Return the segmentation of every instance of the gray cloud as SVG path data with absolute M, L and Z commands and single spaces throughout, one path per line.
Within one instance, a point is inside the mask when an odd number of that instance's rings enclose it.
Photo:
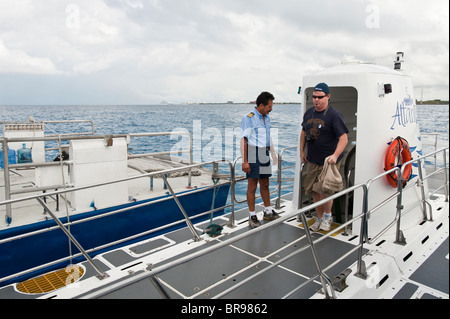
M 424 98 L 448 99 L 448 0 L 421 1 L 417 0 L 349 0 L 343 1 L 281 0 L 277 1 L 261 0 L 78 0 L 3 0 L 0 4 L 0 104 L 134 104 L 157 103 L 163 100 L 174 102 L 233 101 L 251 101 L 261 90 L 271 90 L 279 101 L 294 101 L 298 98 L 296 91 L 304 75 L 352 59 L 374 62 L 383 65 L 392 66 L 396 51 L 405 51 L 405 70 L 414 76 L 416 91 L 424 89 Z

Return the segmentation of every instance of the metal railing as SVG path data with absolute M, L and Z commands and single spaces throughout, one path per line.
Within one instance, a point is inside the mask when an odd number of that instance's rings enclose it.
M 426 143 L 428 142 L 424 139 L 422 139 L 422 146 L 432 146 L 434 147 L 434 151 L 437 151 L 438 149 L 438 140 L 439 134 L 437 133 L 423 133 L 420 135 L 425 136 L 435 137 L 433 143 Z M 437 158 L 435 154 L 434 159 L 434 166 L 436 169 L 437 165 Z
M 264 269 L 243 282 L 234 286 L 215 297 L 220 297 L 244 284 L 248 281 L 278 265 L 300 252 L 310 249 L 313 255 L 318 274 L 287 295 L 291 295 L 315 279 L 320 278 L 325 293 L 328 298 L 335 298 L 335 293 L 330 280 L 325 273 L 332 265 L 323 269 L 317 254 L 316 245 L 338 231 L 361 219 L 360 234 L 360 243 L 349 252 L 334 262 L 333 265 L 354 252 L 358 251 L 356 276 L 364 279 L 367 278 L 366 268 L 363 259 L 363 247 L 365 243 L 371 243 L 394 225 L 397 224 L 397 243 L 403 244 L 401 230 L 401 216 L 407 212 L 402 205 L 402 194 L 407 188 L 416 186 L 421 188 L 422 200 L 416 204 L 421 205 L 424 210 L 424 220 L 432 220 L 432 213 L 427 214 L 426 209 L 430 195 L 425 194 L 423 181 L 431 176 L 424 177 L 422 170 L 421 172 L 422 162 L 427 158 L 442 153 L 444 160 L 444 167 L 431 174 L 435 175 L 443 171 L 444 183 L 439 189 L 445 188 L 445 198 L 448 203 L 449 186 L 447 173 L 448 165 L 447 160 L 448 152 L 448 147 L 405 163 L 401 167 L 397 167 L 374 178 L 365 183 L 348 188 L 322 201 L 318 202 L 286 215 L 275 221 L 222 242 L 188 256 L 183 257 L 152 270 L 151 274 L 144 273 L 124 281 L 117 285 L 126 285 L 146 277 L 154 277 L 159 273 L 182 263 L 193 259 L 224 246 L 279 224 L 295 216 L 300 215 L 305 231 L 308 244 L 286 257 Z M 309 232 L 305 213 L 311 210 L 327 201 L 341 197 L 353 192 L 358 189 L 362 189 L 363 202 L 359 215 L 354 210 L 353 218 L 319 239 L 314 240 Z M 24 200 L 37 199 L 44 196 L 54 195 L 136 179 L 159 175 L 217 163 L 228 163 L 230 170 L 230 181 L 232 192 L 231 204 L 215 209 L 215 211 L 231 207 L 231 213 L 228 225 L 234 226 L 234 210 L 235 196 L 234 191 L 236 183 L 246 179 L 236 180 L 235 176 L 237 159 L 232 163 L 226 160 L 191 165 L 163 171 L 144 174 L 127 178 L 69 189 L 60 190 L 49 193 L 30 196 L 19 199 L 5 199 L 0 205 L 7 205 Z M 400 178 L 398 191 L 390 197 L 379 203 L 372 209 L 368 210 L 368 202 L 371 184 L 388 174 L 395 171 Z M 397 209 L 394 221 L 389 223 L 383 230 L 369 241 L 368 234 L 368 216 L 396 197 L 397 201 Z M 410 183 L 405 189 L 401 180 L 405 167 L 417 161 L 419 169 L 419 175 L 416 183 Z M 190 222 L 189 217 L 185 215 L 185 219 L 175 223 L 186 222 L 194 235 L 194 239 L 199 240 L 198 235 Z M 104 216 L 121 212 L 120 210 L 97 216 L 93 218 L 100 218 Z M 24 274 L 20 273 L 6 278 L 1 278 L 0 282 Z M 277 192 L 281 188 L 282 178 L 278 177 Z M 1 240 L 0 244 L 12 240 L 19 239 L 20 237 Z M 92 251 L 84 251 L 81 246 L 80 252 L 84 255 Z M 105 289 L 111 290 L 117 288 L 115 284 Z M 54 226 L 66 228 L 69 224 Z M 178 195 L 171 191 L 173 198 L 177 198 Z M 285 149 L 278 154 L 281 159 Z M 133 239 L 144 235 L 136 234 Z M 148 234 L 157 230 L 152 230 L 144 233 Z M 100 289 L 96 294 L 100 294 L 104 290 Z M 200 215 L 208 214 L 212 211 L 208 211 Z M 283 161 L 279 161 L 280 168 Z M 130 239 L 128 238 L 120 241 L 122 242 Z M 148 206 L 154 202 L 146 203 Z M 183 206 L 179 205 L 181 211 Z M 73 240 L 68 233 L 68 237 Z M 83 220 L 76 223 L 87 221 Z
M 363 259 L 364 249 L 364 244 L 369 243 L 368 232 L 368 217 L 374 210 L 368 211 L 369 186 L 374 182 L 387 174 L 395 171 L 399 174 L 403 173 L 404 168 L 410 163 L 406 163 L 400 168 L 396 168 L 370 180 L 367 183 L 353 186 L 318 202 L 286 215 L 270 223 L 234 237 L 213 246 L 186 256 L 162 266 L 152 269 L 151 273 L 144 273 L 139 275 L 135 278 L 131 278 L 83 297 L 85 298 L 96 297 L 121 288 L 148 277 L 156 278 L 158 274 L 171 268 L 199 257 L 222 247 L 230 245 L 235 242 L 275 226 L 288 220 L 295 216 L 300 215 L 308 242 L 308 244 L 298 249 L 292 253 L 227 289 L 214 297 L 214 299 L 222 297 L 289 259 L 305 250 L 310 249 L 313 255 L 317 271 L 317 275 L 309 279 L 282 298 L 287 298 L 295 293 L 316 279 L 320 278 L 325 296 L 328 298 L 334 298 L 336 297 L 333 285 L 330 279 L 325 272 L 348 256 L 357 251 L 358 255 L 355 261 L 357 262 L 357 270 L 355 276 L 364 280 L 368 279 L 367 268 Z M 349 193 L 353 192 L 358 189 L 362 189 L 362 195 L 363 199 L 360 214 L 348 221 L 316 240 L 313 239 L 309 231 L 305 213 L 312 209 L 323 204 L 332 199 L 336 199 Z M 316 245 L 361 218 L 359 237 L 359 244 L 329 265 L 325 268 L 322 267 L 317 252 Z M 443 153 L 445 163 L 444 170 L 448 170 L 448 165 L 446 162 L 448 147 L 414 160 L 421 162 L 426 158 L 439 153 Z M 444 182 L 443 186 L 446 190 L 445 200 L 448 202 L 448 175 L 444 173 Z M 418 177 L 417 186 L 423 188 L 423 183 L 422 176 Z M 390 223 L 389 228 L 397 223 L 397 234 L 400 230 L 400 222 L 395 223 Z M 397 209 L 402 209 L 402 197 L 398 196 L 399 204 Z M 396 210 L 396 221 L 400 220 L 402 213 Z M 403 183 L 399 181 L 399 192 L 401 196 L 403 187 Z M 387 230 L 385 230 L 379 233 L 383 233 Z M 397 239 L 395 243 L 399 243 Z
M 179 132 L 138 133 L 128 134 L 102 135 L 93 136 L 88 133 L 80 133 L 57 135 L 42 137 L 12 138 L 4 138 L 0 139 L 2 145 L 2 149 L 8 149 L 8 143 L 26 142 L 55 141 L 59 144 L 57 148 L 47 148 L 46 151 L 55 150 L 59 150 L 59 158 L 62 158 L 62 141 L 94 139 L 104 139 L 105 141 L 112 138 L 125 138 L 128 140 L 132 137 L 145 137 L 168 136 L 173 134 L 180 135 L 187 135 L 189 139 L 189 149 L 185 150 L 169 151 L 140 154 L 132 154 L 128 155 L 128 159 L 150 156 L 173 155 L 188 153 L 189 164 L 193 164 L 193 148 L 192 137 L 190 133 L 185 131 Z M 54 185 L 43 187 L 34 187 L 16 192 L 11 192 L 10 177 L 10 169 L 34 168 L 39 167 L 62 166 L 68 166 L 73 163 L 70 161 L 61 161 L 18 164 L 9 164 L 8 152 L 3 152 L 3 170 L 5 186 L 5 200 L 10 199 L 12 194 L 31 193 L 37 191 L 43 191 L 64 188 L 70 188 L 74 186 L 69 184 L 63 185 Z M 92 124 L 92 134 L 94 129 L 92 121 L 78 121 L 47 121 L 43 123 L 71 123 L 88 122 Z M 7 203 L 6 210 L 7 219 L 12 217 L 11 206 Z M 190 186 L 192 178 L 191 174 L 191 170 L 188 170 L 188 186 Z
M 5 205 L 7 208 L 7 217 L 12 218 L 8 211 L 11 204 L 31 200 L 36 200 L 43 206 L 45 210 L 58 225 L 41 230 L 31 232 L 0 240 L 0 244 L 55 230 L 61 228 L 72 243 L 73 242 L 80 252 L 59 260 L 22 272 L 4 278 L 0 278 L 0 282 L 2 282 L 24 274 L 57 264 L 64 261 L 84 255 L 89 263 L 93 263 L 88 254 L 100 250 L 168 228 L 179 224 L 186 223 L 196 241 L 202 240 L 192 224 L 191 219 L 204 216 L 211 213 L 231 208 L 231 214 L 227 225 L 231 227 L 235 227 L 234 216 L 234 202 L 232 199 L 231 204 L 210 210 L 194 216 L 189 217 L 186 213 L 178 198 L 188 194 L 176 195 L 166 177 L 171 173 L 188 170 L 190 172 L 194 168 L 223 163 L 228 163 L 230 174 L 230 181 L 225 184 L 231 184 L 232 194 L 236 183 L 234 178 L 235 174 L 235 165 L 227 160 L 222 160 L 196 164 L 192 164 L 183 167 L 148 173 L 121 179 L 77 187 L 60 185 L 55 185 L 51 187 L 45 188 L 45 190 L 53 190 L 43 194 L 37 194 L 14 199 L 9 196 L 13 193 L 9 188 L 9 180 L 5 180 L 5 192 L 7 192 L 5 201 L 0 202 L 0 206 Z M 56 216 L 40 198 L 50 196 L 57 196 L 72 192 L 128 181 L 141 178 L 152 178 L 156 176 L 162 177 L 176 203 L 183 215 L 184 219 L 138 234 L 109 243 L 92 249 L 86 250 L 79 244 L 70 232 L 70 227 L 74 225 L 105 217 L 146 206 L 162 201 L 167 199 L 161 199 L 116 210 L 75 221 L 69 221 L 64 224 L 58 221 Z M 175 133 L 139 133 L 137 134 L 106 136 L 91 136 L 87 139 L 104 139 L 122 137 L 129 137 L 159 136 Z M 9 175 L 9 167 L 17 168 L 47 166 L 48 165 L 59 165 L 59 162 L 51 163 L 42 163 L 18 164 L 9 166 L 6 158 L 5 165 L 5 177 Z M 86 137 L 67 136 L 63 138 L 58 138 L 59 143 L 63 139 L 85 139 Z M 23 139 L 3 139 L 1 143 L 23 141 Z M 279 174 L 281 174 L 282 168 L 282 155 L 284 151 L 280 152 L 279 170 Z M 131 158 L 154 155 L 156 153 L 148 153 L 146 154 L 132 155 Z M 93 265 L 100 278 L 105 277 L 105 274 L 99 271 L 95 265 Z M 180 152 L 158 152 L 157 155 L 174 154 Z M 44 190 L 40 188 L 32 188 L 31 190 L 22 192 L 34 192 Z M 192 143 L 190 143 L 189 154 L 192 161 Z M 37 140 L 51 140 L 54 138 L 34 138 Z M 60 162 L 64 165 L 71 165 L 70 161 Z M 190 138 L 190 134 L 186 132 L 178 132 L 174 134 L 187 134 Z M 205 190 L 216 187 L 211 186 L 201 189 Z M 199 190 L 192 190 L 190 194 L 197 192 Z M 283 180 L 279 179 L 279 188 Z M 191 175 L 189 173 L 189 185 Z M 63 188 L 59 190 L 54 190 L 56 188 Z
M 367 243 L 372 244 L 389 229 L 396 225 L 396 239 L 395 243 L 403 245 L 406 243 L 401 227 L 401 217 L 406 214 L 416 207 L 421 206 L 424 221 L 432 221 L 432 211 L 426 208 L 431 206 L 427 201 L 440 190 L 445 189 L 444 193 L 445 201 L 448 202 L 449 190 L 448 165 L 447 160 L 449 147 L 421 156 L 422 157 L 403 163 L 401 167 L 396 167 L 373 178 L 366 183 L 370 195 L 370 188 L 373 183 L 390 174 L 395 173 L 399 177 L 397 191 L 378 204 L 368 211 L 369 217 L 392 200 L 397 200 L 396 211 L 395 218 L 387 224 L 385 228 L 373 235 L 371 239 L 367 238 Z M 444 166 L 440 168 L 436 168 L 432 173 L 426 176 L 423 170 L 425 159 L 432 157 L 436 158 L 438 154 L 442 154 L 443 158 Z M 407 207 L 403 206 L 403 193 L 408 190 L 415 187 L 419 187 L 422 200 Z M 408 183 L 404 185 L 406 181 L 403 179 L 405 167 L 416 163 L 418 168 L 418 179 L 413 183 Z M 426 193 L 424 181 L 436 176 L 442 172 L 443 179 L 443 183 L 432 192 Z
M 232 205 L 227 205 L 213 209 L 191 217 L 187 216 L 177 198 L 188 195 L 186 194 L 178 195 L 171 191 L 172 196 L 176 201 L 185 218 L 173 223 L 164 225 L 164 226 L 152 229 L 148 231 L 125 238 L 88 250 L 86 250 L 80 245 L 75 244 L 76 240 L 68 229 L 73 225 L 78 224 L 124 212 L 125 211 L 147 206 L 168 199 L 166 198 L 148 202 L 121 209 L 119 209 L 73 222 L 61 223 L 57 217 L 50 210 L 47 206 L 43 206 L 57 224 L 56 226 L 0 240 L 0 244 L 2 244 L 57 229 L 62 229 L 66 235 L 77 247 L 80 251 L 80 254 L 76 254 L 29 270 L 6 277 L 0 279 L 1 282 L 62 262 L 81 255 L 88 256 L 88 254 L 103 249 L 162 230 L 169 227 L 183 223 L 186 223 L 194 236 L 195 240 L 200 239 L 190 220 L 217 211 L 230 207 Z M 87 189 L 143 178 L 154 176 L 163 176 L 167 174 L 213 164 L 218 163 L 227 162 L 231 166 L 230 161 L 222 160 L 190 165 L 184 167 L 155 172 L 94 184 L 49 192 L 15 199 L 11 199 L 0 202 L 0 205 L 8 205 L 24 201 L 36 199 L 39 203 L 43 204 L 41 197 L 60 195 L 71 192 Z M 104 273 L 99 272 L 99 276 L 103 278 L 105 277 Z M 194 190 L 188 194 L 191 194 L 201 190 Z M 214 186 L 207 188 L 202 188 L 202 190 L 206 190 L 210 188 L 214 188 Z M 92 260 L 87 258 L 88 262 L 92 264 Z M 170 186 L 166 178 L 166 183 Z M 98 268 L 93 265 L 95 270 Z
M 287 178 L 283 179 L 282 172 L 296 167 L 293 165 L 284 167 L 282 166 L 285 161 L 283 156 L 285 152 L 290 150 L 297 149 L 297 146 L 293 146 L 291 147 L 287 147 L 282 149 L 277 155 L 278 159 L 277 170 L 277 175 L 276 179 L 271 177 L 271 181 L 275 181 L 276 187 L 270 191 L 270 195 L 279 193 L 276 202 L 276 207 L 274 208 L 280 209 L 280 202 L 281 192 L 283 189 L 282 185 L 284 181 L 285 182 L 294 181 L 294 178 Z M 239 156 L 234 160 L 233 165 L 233 170 L 236 175 L 236 169 L 238 162 L 243 158 Z M 242 204 L 246 202 L 246 199 L 242 200 L 238 200 L 234 193 L 232 196 L 233 201 L 238 204 Z M 235 179 L 236 183 L 242 182 L 248 180 L 244 176 L 243 178 Z M 256 195 L 255 199 L 261 198 L 261 196 Z
M 94 127 L 94 122 L 90 120 L 67 120 L 45 121 L 37 121 L 32 117 L 31 116 L 29 121 L 0 121 L 0 125 L 14 125 L 18 124 L 19 125 L 24 124 L 22 125 L 31 124 L 43 124 L 44 126 L 55 134 L 55 135 L 52 136 L 65 135 L 94 135 L 95 128 Z M 63 124 L 85 123 L 89 124 L 91 128 L 89 132 L 69 133 L 65 134 L 61 134 L 57 132 L 51 128 L 46 125 L 49 124 L 58 124 L 56 123 Z
M 194 259 L 231 244 L 245 238 L 268 229 L 286 221 L 299 214 L 303 215 L 310 209 L 323 204 L 325 199 L 312 205 L 282 216 L 276 220 L 244 233 L 238 235 L 201 250 L 154 268 L 148 273 L 142 273 L 135 276 L 113 284 L 105 288 L 100 289 L 93 293 L 83 296 L 83 298 L 94 298 L 129 285 L 146 278 L 155 277 L 162 272 L 184 263 L 188 262 Z M 273 268 L 277 266 L 296 255 L 308 249 L 315 249 L 315 245 L 329 237 L 332 233 L 330 233 L 314 241 L 308 231 L 305 236 L 309 236 L 308 240 L 309 244 L 300 248 L 289 255 L 266 267 L 236 284 L 214 297 L 214 299 L 220 298 Z M 316 266 L 320 270 L 320 274 L 310 279 L 297 288 L 300 289 L 320 276 L 324 284 L 328 285 L 330 281 L 326 276 L 324 272 L 335 264 L 330 265 L 324 269 L 321 268 L 317 254 L 315 254 Z M 347 192 L 351 192 L 359 188 L 365 188 L 365 185 L 356 185 L 351 188 L 333 196 L 329 198 L 337 198 Z M 360 244 L 351 250 L 353 251 L 346 254 L 341 259 L 345 258 L 350 254 L 358 250 L 362 253 L 363 240 L 361 239 Z M 364 220 L 366 214 L 362 214 L 354 219 L 362 218 Z M 333 231 L 333 233 L 341 229 L 346 225 L 345 224 Z M 299 289 L 297 289 L 284 297 L 287 297 Z M 360 268 L 364 270 L 363 266 Z

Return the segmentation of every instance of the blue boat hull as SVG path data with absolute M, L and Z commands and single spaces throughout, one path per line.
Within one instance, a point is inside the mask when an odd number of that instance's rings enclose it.
M 85 250 L 94 248 L 181 220 L 184 218 L 175 201 L 171 196 L 157 198 L 162 200 L 145 206 L 132 209 L 123 212 L 73 225 L 69 228 L 72 234 Z M 69 256 L 69 242 L 67 236 L 59 228 L 54 230 L 5 243 L 0 245 L 0 279 L 4 277 L 50 262 Z M 211 209 L 215 189 L 199 190 L 184 192 L 178 199 L 189 216 L 194 216 Z M 53 220 L 50 220 L 0 231 L 0 239 L 16 236 L 30 232 L 48 228 L 57 225 Z M 69 218 L 72 222 L 120 209 L 127 208 L 156 200 L 151 199 L 80 214 Z M 186 226 L 185 222 L 157 231 L 143 237 L 91 253 L 91 257 L 103 252 L 138 241 L 149 238 Z M 214 203 L 214 208 L 223 207 L 226 203 L 230 186 L 228 184 L 217 187 Z M 24 280 L 50 270 L 66 266 L 68 261 L 31 274 L 0 283 L 0 287 L 10 283 Z M 209 214 L 193 220 L 193 222 L 209 218 Z M 78 249 L 72 244 L 72 254 L 78 253 Z M 223 214 L 224 210 L 213 213 L 215 216 Z M 67 223 L 67 218 L 61 218 L 62 223 Z M 79 257 L 75 262 L 81 261 L 85 257 Z

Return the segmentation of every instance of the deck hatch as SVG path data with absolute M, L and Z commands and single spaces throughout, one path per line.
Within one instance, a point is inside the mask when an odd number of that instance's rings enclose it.
M 33 278 L 18 284 L 16 287 L 19 292 L 27 294 L 39 294 L 48 293 L 69 285 L 79 280 L 83 275 L 85 271 L 83 267 L 79 266 L 74 266 L 72 265 L 65 268 L 45 274 L 39 277 Z

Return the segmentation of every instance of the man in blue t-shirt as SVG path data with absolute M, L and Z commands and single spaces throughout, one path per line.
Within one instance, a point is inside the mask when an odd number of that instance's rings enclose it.
M 257 97 L 256 106 L 252 111 L 242 119 L 241 126 L 241 144 L 242 170 L 245 172 L 248 179 L 247 200 L 249 211 L 249 226 L 252 228 L 260 227 L 260 223 L 255 212 L 255 193 L 259 182 L 261 196 L 263 200 L 264 206 L 263 218 L 266 220 L 273 220 L 279 217 L 277 213 L 272 210 L 270 202 L 269 182 L 269 178 L 272 174 L 271 170 L 270 153 L 276 165 L 277 159 L 271 140 L 270 133 L 271 128 L 269 114 L 272 110 L 274 97 L 270 92 L 263 92 Z
M 343 116 L 328 104 L 331 96 L 328 85 L 324 83 L 319 83 L 314 89 L 312 98 L 314 107 L 307 110 L 304 114 L 300 142 L 300 155 L 303 162 L 307 163 L 305 184 L 305 194 L 313 196 L 313 201 L 317 202 L 330 196 L 329 194 L 313 192 L 313 186 L 317 181 L 319 176 L 322 171 L 325 159 L 328 157 L 328 164 L 335 164 L 339 167 L 343 152 L 348 142 L 348 132 Z M 332 216 L 331 210 L 334 201 L 330 201 L 320 206 L 316 207 L 317 217 L 316 221 L 310 228 L 314 231 L 321 229 L 327 231 L 331 230 Z M 305 146 L 307 146 L 307 152 L 305 152 Z

